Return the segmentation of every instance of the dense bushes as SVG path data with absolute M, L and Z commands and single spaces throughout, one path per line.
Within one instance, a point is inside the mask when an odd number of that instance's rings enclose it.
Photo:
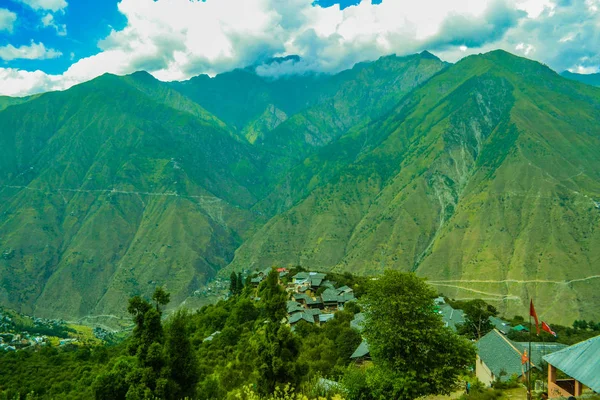
M 135 325 L 129 338 L 119 345 L 62 349 L 43 347 L 39 350 L 0 354 L 0 394 L 12 400 L 18 394 L 37 393 L 32 398 L 99 399 L 130 400 L 151 398 L 168 399 L 312 399 L 321 396 L 351 399 L 392 398 L 409 398 L 428 393 L 446 392 L 452 388 L 457 376 L 474 357 L 472 346 L 444 327 L 433 308 L 434 293 L 417 277 L 409 274 L 387 273 L 377 281 L 352 280 L 350 276 L 339 276 L 340 280 L 363 291 L 365 301 L 360 303 L 367 316 L 365 335 L 372 347 L 373 362 L 361 367 L 350 365 L 350 356 L 362 340 L 361 334 L 350 327 L 351 320 L 360 309 L 358 304 L 350 303 L 332 319 L 318 326 L 304 322 L 295 325 L 294 332 L 284 323 L 287 295 L 278 282 L 278 275 L 274 270 L 258 289 L 242 286 L 238 278 L 233 297 L 193 312 L 179 311 L 162 321 L 162 309 L 169 296 L 159 288 L 150 302 L 140 297 L 131 298 L 128 309 Z

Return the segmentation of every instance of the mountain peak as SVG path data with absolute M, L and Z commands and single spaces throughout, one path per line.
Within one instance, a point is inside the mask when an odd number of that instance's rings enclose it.
M 439 58 L 430 52 L 426 50 L 425 50 L 418 54 L 422 57 L 421 58 L 427 59 L 431 59 L 441 61 Z

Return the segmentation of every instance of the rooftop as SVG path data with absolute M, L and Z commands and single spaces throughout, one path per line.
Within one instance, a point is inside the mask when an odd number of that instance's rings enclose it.
M 328 288 L 322 293 L 321 297 L 324 303 L 325 302 L 333 302 L 337 303 L 338 299 L 338 293 L 335 289 Z
M 442 319 L 446 326 L 450 327 L 452 330 L 456 331 L 456 326 L 465 323 L 464 312 L 458 309 L 453 309 L 450 305 L 446 304 L 442 304 L 439 306 L 440 314 L 442 315 Z
M 511 326 L 508 322 L 503 320 L 500 318 L 492 316 L 489 316 L 489 321 L 493 324 L 496 329 L 505 335 L 509 333 Z
M 304 311 L 304 307 L 299 303 L 295 301 L 287 301 L 286 306 L 288 314 L 291 314 L 297 312 L 302 312 Z
M 479 340 L 476 345 L 480 359 L 485 363 L 492 373 L 502 381 L 506 381 L 514 375 L 520 376 L 528 370 L 529 364 L 522 364 L 522 352 L 515 343 L 512 342 L 496 329 L 494 329 Z
M 367 341 L 363 339 L 363 340 L 354 352 L 350 357 L 352 359 L 356 359 L 361 358 L 366 356 L 370 354 L 369 347 Z
M 582 383 L 596 392 L 600 392 L 600 335 L 543 357 L 545 361 L 557 368 L 566 374 Z
M 290 324 L 294 324 L 300 321 L 300 320 L 304 320 L 309 323 L 313 324 L 314 323 L 314 319 L 313 315 L 307 312 L 300 312 L 292 314 L 289 318 L 289 322 Z

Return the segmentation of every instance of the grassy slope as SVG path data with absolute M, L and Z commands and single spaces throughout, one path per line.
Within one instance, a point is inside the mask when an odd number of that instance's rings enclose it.
M 396 111 L 370 129 L 356 134 L 357 138 L 386 133 L 383 141 L 332 176 L 316 185 L 309 195 L 289 210 L 276 217 L 237 251 L 232 267 L 277 264 L 297 264 L 372 273 L 388 268 L 414 270 L 423 275 L 442 279 L 575 279 L 598 274 L 598 214 L 590 198 L 600 197 L 599 176 L 599 131 L 594 122 L 600 118 L 597 109 L 600 98 L 598 90 L 564 80 L 543 66 L 498 51 L 479 57 L 470 57 L 437 76 L 402 102 Z M 595 305 L 600 301 L 591 290 L 598 283 L 592 281 L 568 285 L 534 285 L 494 285 L 473 282 L 465 285 L 469 289 L 457 292 L 455 288 L 439 285 L 440 289 L 459 297 L 474 295 L 498 300 L 504 312 L 522 312 L 523 305 L 514 297 L 526 298 L 531 294 L 542 300 L 541 311 L 557 321 L 582 315 L 598 316 Z
M 247 228 L 258 219 L 246 210 L 264 190 L 258 171 L 264 170 L 264 160 L 224 129 L 223 124 L 193 103 L 185 104 L 176 93 L 159 96 L 151 84 L 140 91 L 140 83 L 108 75 L 63 93 L 49 93 L 25 105 L 11 107 L 0 114 L 2 154 L 0 164 L 3 173 L 0 179 L 0 248 L 12 251 L 10 257 L 0 259 L 1 297 L 4 304 L 40 315 L 74 317 L 93 312 L 98 314 L 111 313 L 121 309 L 125 299 L 133 293 L 146 293 L 158 284 L 167 284 L 179 302 L 231 259 Z
M 600 200 L 599 110 L 599 89 L 563 79 L 542 65 L 498 52 L 468 58 L 441 72 L 444 64 L 426 54 L 404 58 L 386 57 L 332 77 L 314 76 L 268 81 L 241 70 L 212 79 L 201 77 L 165 86 L 143 72 L 120 78 L 108 75 L 61 93 L 50 93 L 0 111 L 0 250 L 8 255 L 0 259 L 0 302 L 20 310 L 41 315 L 76 317 L 120 313 L 127 297 L 165 283 L 179 303 L 235 257 L 229 268 L 263 267 L 274 264 L 292 264 L 373 274 L 388 268 L 411 270 L 434 279 L 439 289 L 456 298 L 474 296 L 496 301 L 503 311 L 523 313 L 521 300 L 535 295 L 543 316 L 566 322 L 578 317 L 597 318 L 597 280 L 576 281 L 598 273 L 598 212 L 591 199 Z M 577 280 L 569 284 L 508 282 L 504 279 L 554 281 Z M 296 150 L 282 157 L 281 148 Z M 464 279 L 478 282 L 446 282 Z

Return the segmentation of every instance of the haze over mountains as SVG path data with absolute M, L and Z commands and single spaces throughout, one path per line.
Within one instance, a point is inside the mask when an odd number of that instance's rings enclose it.
M 147 293 L 164 283 L 178 304 L 220 271 L 299 265 L 314 269 L 376 274 L 390 267 L 427 276 L 438 289 L 453 298 L 479 297 L 495 304 L 508 315 L 526 313 L 525 304 L 532 295 L 543 317 L 556 322 L 600 318 L 600 142 L 600 89 L 564 78 L 540 64 L 498 50 L 449 65 L 427 52 L 409 57 L 388 56 L 335 75 L 289 76 L 275 81 L 258 76 L 250 67 L 212 77 L 200 76 L 185 82 L 163 83 L 142 72 L 123 77 L 106 75 L 63 92 L 48 93 L 24 99 L 0 98 L 0 303 L 26 313 L 71 319 L 89 315 L 122 315 L 126 297 Z

